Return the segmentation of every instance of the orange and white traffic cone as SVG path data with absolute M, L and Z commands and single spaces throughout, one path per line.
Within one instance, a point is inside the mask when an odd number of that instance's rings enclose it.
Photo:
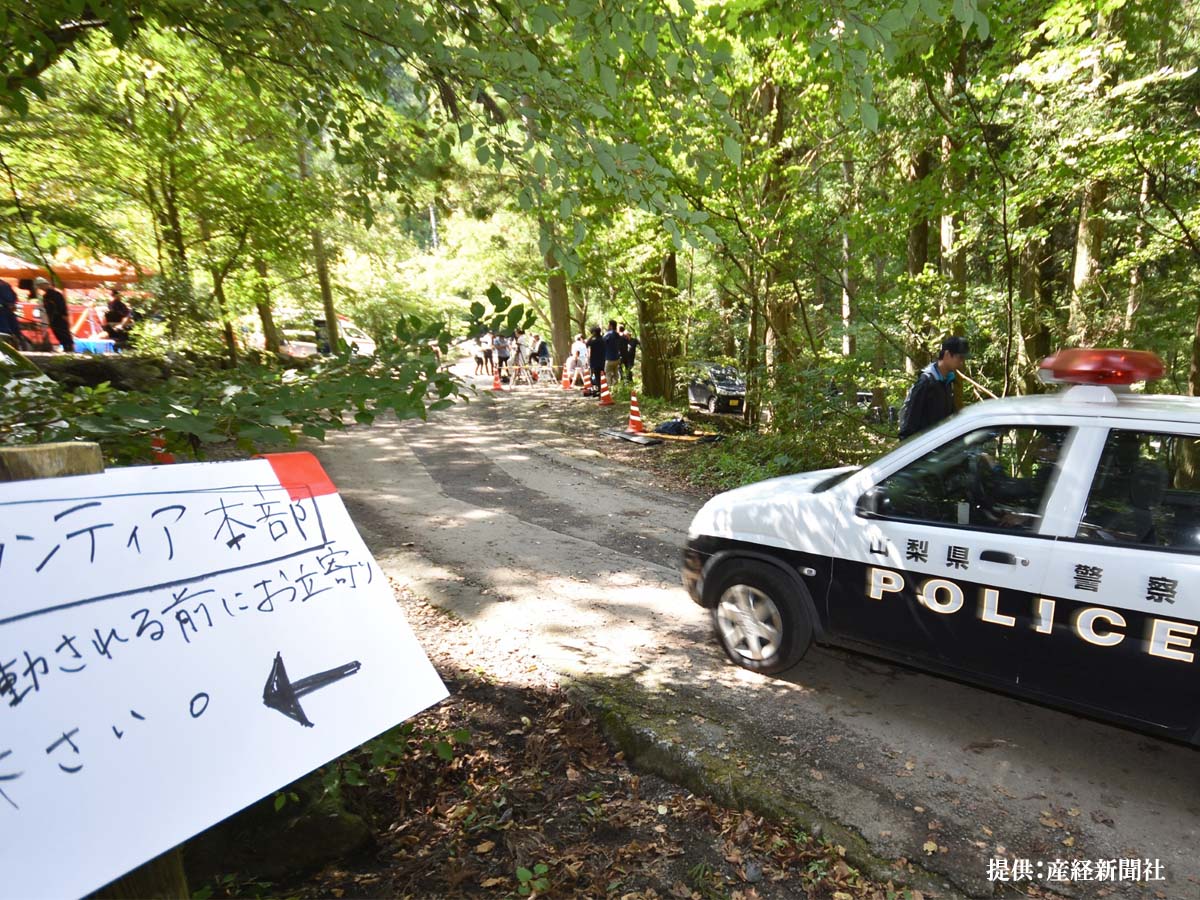
M 494 378 L 491 390 L 497 392 L 502 392 L 504 389 L 502 383 L 498 367 L 494 372 Z
M 640 413 L 636 393 L 631 390 L 630 414 L 628 427 L 626 428 L 627 433 L 642 434 L 645 430 Z
M 563 375 L 561 385 L 562 390 L 569 391 L 572 389 L 570 376 L 566 365 L 564 363 L 563 370 Z
M 614 401 L 609 389 L 605 373 L 602 369 L 601 374 L 601 392 L 599 406 L 607 406 L 614 405 Z

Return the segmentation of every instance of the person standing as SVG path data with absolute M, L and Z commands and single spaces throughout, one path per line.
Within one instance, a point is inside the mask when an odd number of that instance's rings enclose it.
M 23 342 L 16 310 L 18 298 L 13 288 L 6 281 L 0 280 L 0 335 L 7 335 L 10 343 L 18 348 L 22 347 Z
M 606 368 L 606 354 L 605 343 L 599 326 L 592 326 L 591 335 L 586 343 L 589 353 L 589 365 L 591 372 L 592 383 L 598 394 L 600 389 L 601 374 Z
M 899 436 L 903 439 L 927 429 L 947 418 L 955 412 L 953 381 L 969 355 L 969 346 L 967 340 L 960 336 L 950 336 L 942 342 L 937 359 L 920 372 L 915 382 L 910 389 L 900 413 Z
M 494 333 L 489 331 L 481 336 L 482 349 L 485 366 L 485 371 L 487 375 L 492 375 L 495 370 L 493 358 L 493 351 Z
M 74 352 L 74 340 L 70 327 L 68 309 L 66 300 L 62 292 L 54 288 L 45 278 L 37 278 L 34 283 L 35 292 L 40 289 L 42 293 L 42 305 L 46 313 L 49 326 L 65 352 Z
M 508 368 L 510 353 L 510 343 L 509 338 L 502 333 L 497 333 L 493 340 L 493 346 L 496 356 L 496 373 L 505 377 L 509 376 Z
M 471 347 L 475 365 L 474 375 L 484 374 L 484 361 L 482 341 L 480 337 L 476 336 L 474 340 L 474 347 Z
M 633 370 L 635 362 L 636 350 L 640 343 L 630 330 L 623 325 L 620 332 L 624 339 L 621 361 L 624 369 L 626 378 L 632 383 L 633 377 Z
M 604 345 L 605 373 L 610 386 L 615 384 L 620 378 L 621 355 L 623 340 L 617 330 L 617 320 L 610 320 L 608 324 L 608 330 L 603 337 Z

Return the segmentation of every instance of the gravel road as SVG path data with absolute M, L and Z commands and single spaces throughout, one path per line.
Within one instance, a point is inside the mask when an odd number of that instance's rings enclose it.
M 678 554 L 699 499 L 670 493 L 649 473 L 614 459 L 612 441 L 595 435 L 597 428 L 624 423 L 624 410 L 596 410 L 595 403 L 554 387 L 481 396 L 424 422 L 382 423 L 335 434 L 317 451 L 381 565 L 393 577 L 491 635 L 518 636 L 532 658 L 617 699 L 615 704 L 658 749 L 655 759 L 674 758 L 685 770 L 702 771 L 731 797 L 801 813 L 850 845 L 851 857 L 874 860 L 876 871 L 904 877 L 908 859 L 935 876 L 931 883 L 947 895 L 993 896 L 988 870 L 991 859 L 1029 860 L 1034 883 L 1069 896 L 1200 897 L 1200 796 L 1194 750 L 866 657 L 818 646 L 783 679 L 756 677 L 726 663 L 704 614 L 679 587 Z M 1085 861 L 1094 880 L 1097 859 L 1160 860 L 1164 880 L 1136 883 L 1083 880 Z M 1075 864 L 1076 881 L 1050 881 L 1056 859 Z

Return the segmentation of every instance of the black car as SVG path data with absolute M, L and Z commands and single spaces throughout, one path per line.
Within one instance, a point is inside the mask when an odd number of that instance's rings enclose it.
M 688 388 L 688 398 L 691 405 L 704 407 L 710 413 L 724 412 L 731 413 L 740 413 L 744 407 L 746 387 L 745 381 L 735 367 L 713 363 L 702 362 L 691 364 Z

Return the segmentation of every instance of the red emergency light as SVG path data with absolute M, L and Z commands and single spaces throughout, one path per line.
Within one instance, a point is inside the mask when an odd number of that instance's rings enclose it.
M 1154 380 L 1163 376 L 1165 372 L 1165 364 L 1154 352 L 1111 348 L 1079 348 L 1061 350 L 1041 362 L 1038 376 L 1045 382 L 1060 383 L 1110 385 L 1128 385 L 1137 382 Z

